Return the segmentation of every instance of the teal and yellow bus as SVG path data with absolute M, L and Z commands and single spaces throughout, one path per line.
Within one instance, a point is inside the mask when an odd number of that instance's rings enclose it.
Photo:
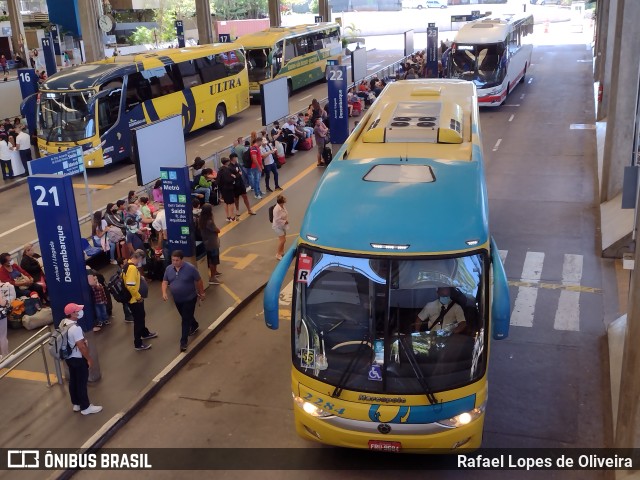
M 508 284 L 497 247 L 489 232 L 488 204 L 476 90 L 472 82 L 433 79 L 400 81 L 388 85 L 338 152 L 320 180 L 307 208 L 297 240 L 273 271 L 264 293 L 265 322 L 272 330 L 279 327 L 279 294 L 292 262 L 293 274 L 291 325 L 292 390 L 296 431 L 304 438 L 336 446 L 388 451 L 443 452 L 476 449 L 481 445 L 488 391 L 487 374 L 491 340 L 508 336 L 510 308 Z
M 98 168 L 130 157 L 132 128 L 178 114 L 182 114 L 184 134 L 208 125 L 223 128 L 229 117 L 249 107 L 249 85 L 244 51 L 234 42 L 176 49 L 168 49 L 127 56 L 119 56 L 103 61 L 68 68 L 48 78 L 40 89 L 37 106 L 37 133 L 40 152 L 45 155 L 82 145 L 86 167 Z
M 266 30 L 241 36 L 236 41 L 245 48 L 249 72 L 250 92 L 252 97 L 260 97 L 260 82 L 286 76 L 288 80 L 289 94 L 298 89 L 311 83 L 325 78 L 325 68 L 328 60 L 335 60 L 341 63 L 342 51 L 340 35 L 340 26 L 336 23 L 321 23 L 312 25 L 302 25 L 290 27 L 272 27 Z

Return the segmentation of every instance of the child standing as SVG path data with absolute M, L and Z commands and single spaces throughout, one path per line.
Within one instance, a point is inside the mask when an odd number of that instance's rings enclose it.
M 107 310 L 107 297 L 103 286 L 99 283 L 94 271 L 92 270 L 88 270 L 88 282 L 91 288 L 92 296 L 95 307 L 95 318 L 93 330 L 95 332 L 100 331 L 103 326 L 111 324 Z

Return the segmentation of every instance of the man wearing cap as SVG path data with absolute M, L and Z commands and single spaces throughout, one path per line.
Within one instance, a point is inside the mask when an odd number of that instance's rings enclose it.
M 142 265 L 146 256 L 144 250 L 136 250 L 128 261 L 123 270 L 124 283 L 131 295 L 129 303 L 129 307 L 132 313 L 134 326 L 134 348 L 139 351 L 151 349 L 151 345 L 147 344 L 143 344 L 142 340 L 147 340 L 157 337 L 157 333 L 149 331 L 145 324 L 145 319 L 146 315 L 144 307 L 144 299 L 141 290 L 141 277 L 139 269 Z
M 73 303 L 70 303 L 65 306 L 64 311 L 66 318 L 61 321 L 60 328 L 69 325 L 67 332 L 67 341 L 72 350 L 70 357 L 66 359 L 70 374 L 69 379 L 69 390 L 74 412 L 80 411 L 84 416 L 102 411 L 102 406 L 95 406 L 89 402 L 87 387 L 89 374 L 89 370 L 93 363 L 89 353 L 88 344 L 83 334 L 82 328 L 77 324 L 77 320 L 82 318 L 84 314 L 84 306 Z

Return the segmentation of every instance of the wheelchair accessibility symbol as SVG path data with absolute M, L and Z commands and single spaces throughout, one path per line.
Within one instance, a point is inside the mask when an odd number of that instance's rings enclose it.
M 374 364 L 373 366 L 372 364 L 368 373 L 368 378 L 369 380 L 378 381 L 382 381 L 382 379 L 381 370 L 379 365 Z

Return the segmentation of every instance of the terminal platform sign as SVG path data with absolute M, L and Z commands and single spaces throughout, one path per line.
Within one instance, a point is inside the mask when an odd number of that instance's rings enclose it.
M 30 161 L 28 165 L 29 167 L 30 175 L 37 174 L 68 175 L 73 175 L 85 172 L 82 147 L 75 147 L 65 151 L 56 153 L 37 159 Z
M 187 258 L 194 255 L 194 243 L 193 218 L 191 193 L 188 166 L 177 168 L 161 167 L 160 171 L 162 184 L 164 206 L 165 210 L 169 251 L 181 250 Z

